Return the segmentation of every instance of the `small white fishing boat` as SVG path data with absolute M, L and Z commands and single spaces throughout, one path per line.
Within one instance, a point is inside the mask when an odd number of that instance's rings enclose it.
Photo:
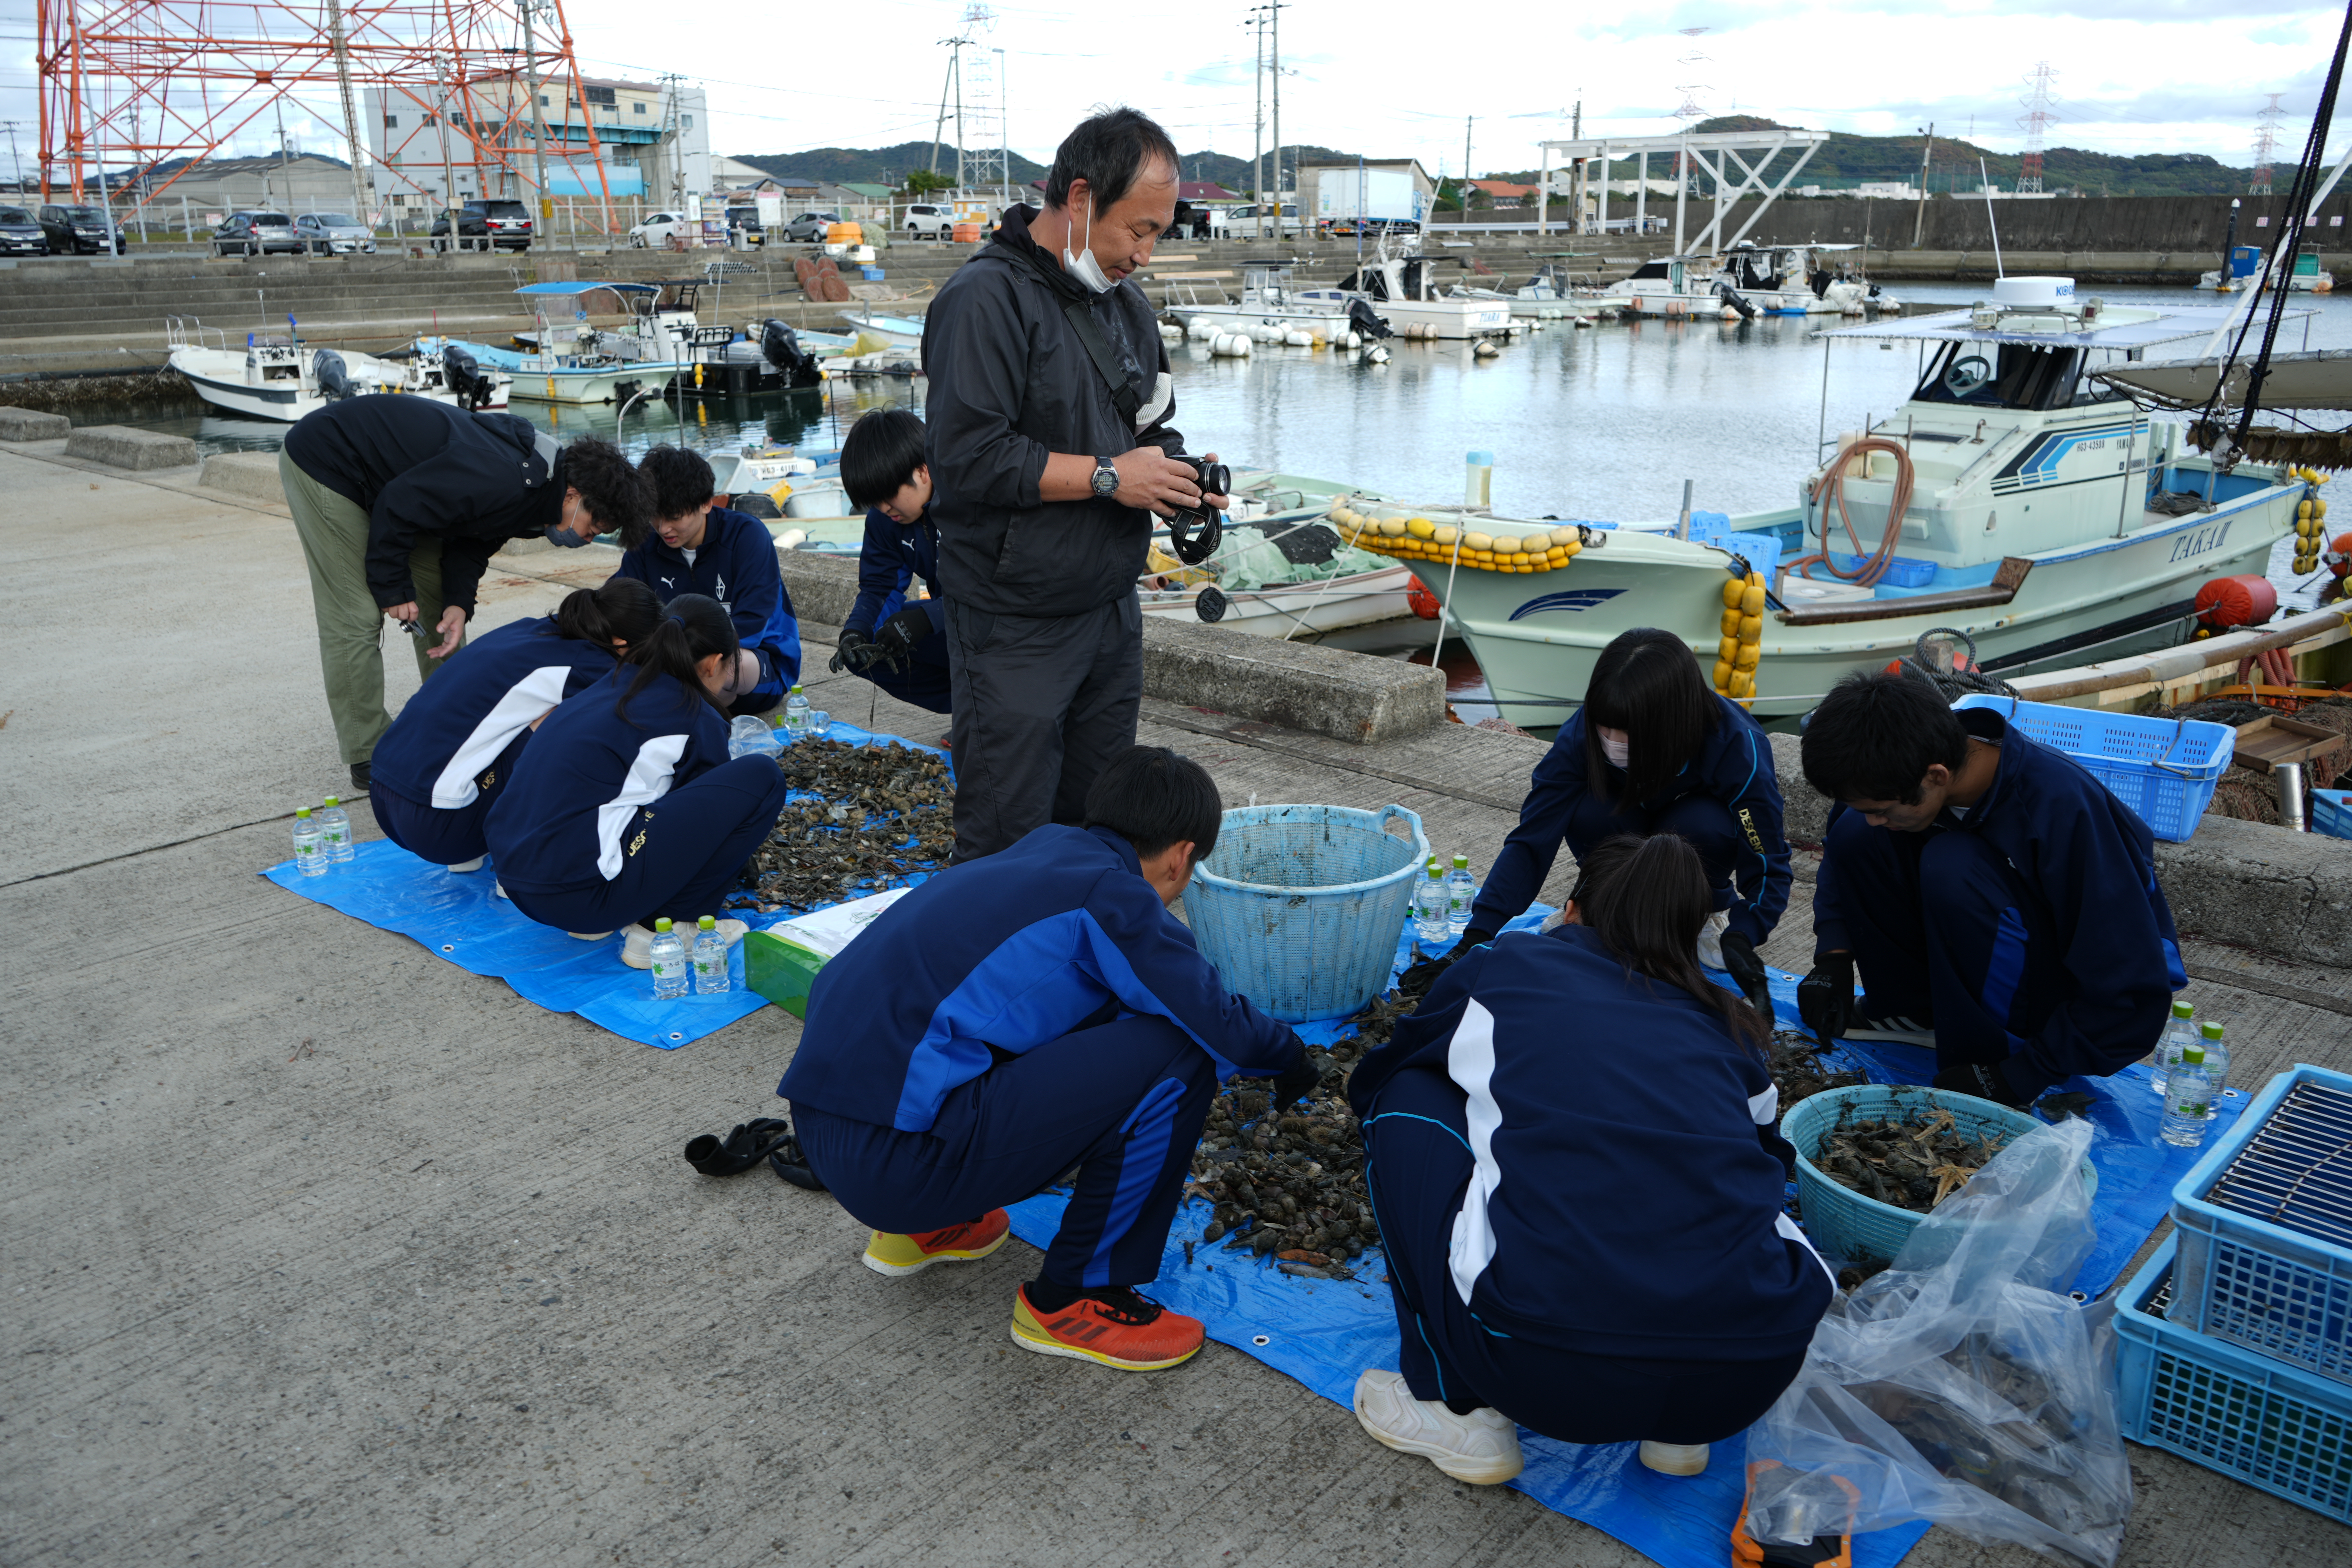
M 390 359 L 335 349 L 310 350 L 293 331 L 282 339 L 249 333 L 242 349 L 228 347 L 224 334 L 192 319 L 167 318 L 168 363 L 186 379 L 201 399 L 212 406 L 247 416 L 292 423 L 324 405 L 357 395 L 389 393 L 420 395 L 470 409 L 504 409 L 509 401 L 509 379 L 461 354 L 446 359 L 438 351 Z
M 1163 536 L 1155 536 L 1147 568 L 1138 582 L 1139 605 L 1147 616 L 1212 623 L 1251 635 L 1281 639 L 1395 618 L 1411 614 L 1412 569 L 1348 547 L 1329 521 L 1327 509 L 1351 491 L 1332 482 L 1267 470 L 1235 469 L 1223 540 L 1209 560 L 1188 567 L 1167 551 Z
M 924 324 L 920 318 L 892 315 L 868 310 L 840 312 L 837 319 L 852 327 L 858 334 L 877 337 L 890 347 L 907 349 L 920 347 Z
M 1602 300 L 1615 305 L 1625 319 L 1752 318 L 1761 310 L 1717 275 L 1714 258 L 1692 254 L 1657 258 L 1639 264 L 1632 274 L 1601 289 Z
M 1360 300 L 1394 331 L 1404 336 L 1431 336 L 1453 340 L 1508 337 L 1526 329 L 1514 320 L 1511 306 L 1499 299 L 1469 297 L 1456 292 L 1439 293 L 1433 278 L 1436 263 L 1408 248 L 1391 256 L 1384 236 L 1377 255 L 1343 278 L 1337 288 L 1298 290 L 1299 300 L 1345 310 L 1349 301 Z
M 1850 254 L 1863 247 L 1850 244 L 1760 247 L 1744 240 L 1719 257 L 1715 279 L 1729 286 L 1767 315 L 1832 314 L 1853 316 L 1875 311 L 1899 311 L 1901 304 L 1872 284 L 1853 275 Z
M 1343 342 L 1349 331 L 1358 330 L 1346 306 L 1327 299 L 1304 299 L 1293 281 L 1294 269 L 1288 266 L 1247 265 L 1243 268 L 1239 300 L 1228 299 L 1215 274 L 1179 273 L 1161 275 L 1163 313 L 1192 332 L 1198 324 L 1207 330 L 1247 332 L 1252 328 L 1305 331 L 1328 342 Z

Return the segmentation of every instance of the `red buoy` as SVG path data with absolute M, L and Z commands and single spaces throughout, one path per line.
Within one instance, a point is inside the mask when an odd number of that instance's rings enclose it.
M 2248 574 L 2208 580 L 2197 592 L 2194 602 L 2195 615 L 2201 625 L 2215 630 L 2262 625 L 2277 612 L 2276 588 L 2264 576 Z
M 1409 576 L 1407 594 L 1409 606 L 1417 617 L 1426 620 L 1435 620 L 1440 613 L 1440 603 L 1433 592 L 1415 574 Z
M 2336 536 L 2330 542 L 2324 557 L 2326 563 L 2333 576 L 2340 580 L 2352 572 L 2352 531 Z

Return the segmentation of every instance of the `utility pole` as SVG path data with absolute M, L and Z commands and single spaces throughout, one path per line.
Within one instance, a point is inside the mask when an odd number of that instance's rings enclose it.
M 1475 117 L 1465 116 L 1465 132 L 1464 169 L 1458 192 L 1465 222 L 1467 221 L 1469 210 L 1469 188 L 1472 142 L 1471 139 L 1472 126 Z
M 1254 32 L 1255 108 L 1252 182 L 1254 186 L 1255 238 L 1264 239 L 1266 195 L 1264 156 L 1265 112 L 1265 28 L 1261 7 L 1253 7 L 1244 25 Z
M 1279 241 L 1285 181 L 1282 165 L 1282 141 L 1280 133 L 1279 81 L 1281 71 L 1279 61 L 1279 10 L 1286 7 L 1290 0 L 1271 0 L 1265 8 L 1271 22 L 1270 60 L 1273 153 L 1273 181 L 1275 199 L 1275 237 Z
M 950 89 L 955 91 L 959 128 L 959 177 L 961 171 L 961 144 L 960 73 L 961 49 L 970 39 L 961 36 L 939 41 L 951 50 L 950 62 L 943 79 L 940 108 L 936 118 L 929 172 L 936 175 L 940 146 L 940 133 L 945 122 Z
M 533 140 L 533 174 L 539 224 L 552 231 L 552 205 L 548 185 L 544 156 L 546 131 L 537 71 L 533 15 L 546 0 L 521 0 L 520 8 L 524 37 L 526 89 L 530 99 Z M 541 237 L 553 244 L 551 232 Z
M 367 226 L 373 234 L 373 226 L 362 168 L 362 146 L 351 77 L 349 53 L 340 0 L 326 0 L 331 46 L 334 60 L 350 159 L 355 208 L 354 220 Z
M 443 211 L 448 217 L 447 247 L 452 250 L 463 248 L 455 211 L 455 189 L 447 132 L 448 88 L 443 67 L 443 57 L 436 53 L 430 57 L 436 78 L 437 102 L 435 119 L 444 166 Z M 585 116 L 588 110 L 583 90 L 582 106 Z
M 12 119 L 0 121 L 0 126 L 5 126 L 8 135 L 15 177 L 16 195 L 21 199 L 25 194 L 20 155 L 18 151 L 16 132 L 18 126 L 26 122 Z
M 1924 237 L 1924 215 L 1927 191 L 1928 168 L 1932 153 L 1934 125 L 1931 121 L 1923 131 L 1925 138 L 1920 180 L 1920 193 L 1915 222 L 1914 250 L 1920 248 Z

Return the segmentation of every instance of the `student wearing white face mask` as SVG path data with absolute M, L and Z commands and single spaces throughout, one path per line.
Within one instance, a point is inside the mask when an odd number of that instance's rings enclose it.
M 1582 704 L 1562 726 L 1533 776 L 1518 825 L 1496 856 L 1455 952 L 1467 952 L 1528 909 L 1543 885 L 1563 842 L 1580 862 L 1612 835 L 1675 833 L 1697 849 L 1713 889 L 1714 910 L 1696 944 L 1702 963 L 1727 971 L 1766 1020 L 1773 1017 L 1764 966 L 1754 952 L 1769 935 L 1787 903 L 1791 871 L 1772 751 L 1762 728 L 1739 706 L 1710 689 L 1693 650 L 1673 633 L 1639 627 L 1615 638 L 1597 659 Z

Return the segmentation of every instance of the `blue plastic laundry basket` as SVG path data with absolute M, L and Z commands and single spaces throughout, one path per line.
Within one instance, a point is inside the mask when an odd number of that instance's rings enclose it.
M 1254 806 L 1224 812 L 1216 848 L 1194 871 L 1184 896 L 1185 913 L 1198 944 L 1232 989 L 1274 1017 L 1291 1023 L 1350 1016 L 1385 991 L 1413 887 L 1430 852 L 1419 816 L 1394 805 L 1376 812 L 1305 804 Z
M 2149 826 L 2156 838 L 2185 842 L 2194 832 L 2233 755 L 2236 731 L 2230 726 L 2201 721 L 2158 719 L 1979 694 L 1964 697 L 1951 705 L 1956 709 L 1984 708 L 1998 712 L 2029 739 L 2060 752 L 2080 763 Z

